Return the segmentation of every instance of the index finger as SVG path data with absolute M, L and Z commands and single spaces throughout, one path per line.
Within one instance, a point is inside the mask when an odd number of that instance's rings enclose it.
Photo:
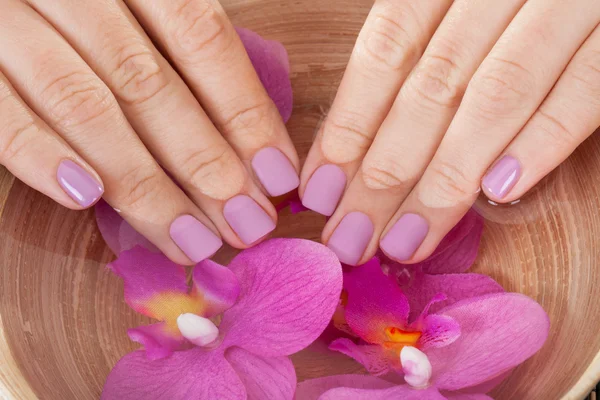
M 278 196 L 296 189 L 299 184 L 299 159 L 278 110 L 262 85 L 239 37 L 220 4 L 215 0 L 158 0 L 151 2 L 143 0 L 125 0 L 128 6 L 172 60 L 196 97 L 221 133 L 230 144 L 249 170 L 254 172 L 257 182 L 272 196 Z

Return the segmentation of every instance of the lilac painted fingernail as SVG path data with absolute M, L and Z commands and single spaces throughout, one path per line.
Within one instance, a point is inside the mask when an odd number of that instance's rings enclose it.
M 521 174 L 521 167 L 519 162 L 516 158 L 506 155 L 500 159 L 486 175 L 482 182 L 483 189 L 487 192 L 500 199 L 504 198 L 516 184 Z
M 399 261 L 405 261 L 410 260 L 421 245 L 428 234 L 429 228 L 428 222 L 422 217 L 416 214 L 405 214 L 400 218 L 383 238 L 380 243 L 380 247 L 385 253 Z
M 104 190 L 101 184 L 95 179 L 85 170 L 81 166 L 70 160 L 65 160 L 60 163 L 57 172 L 57 179 L 60 185 L 67 194 L 74 200 L 83 207 L 89 207 L 102 197 Z
M 184 215 L 177 218 L 170 226 L 170 236 L 180 249 L 193 261 L 197 263 L 210 257 L 216 253 L 223 245 L 222 240 L 203 224 L 195 218 L 189 215 Z
M 271 197 L 276 197 L 287 193 L 297 188 L 300 182 L 297 172 L 287 157 L 282 152 L 275 148 L 265 148 L 258 152 L 254 157 L 252 161 L 252 166 L 258 178 Z
M 274 230 L 276 226 L 274 222 L 268 214 L 250 197 L 244 195 L 240 195 L 231 199 L 225 204 L 223 213 L 225 218 L 231 227 L 237 234 L 244 244 L 251 245 Z
M 338 166 L 329 164 L 318 168 L 308 182 L 306 188 L 302 201 L 302 204 L 307 208 L 326 216 L 331 216 L 335 210 L 340 199 L 344 191 L 346 184 L 346 175 Z
M 355 266 L 360 261 L 373 235 L 374 227 L 369 217 L 363 213 L 359 212 L 352 212 L 345 216 L 332 235 L 328 243 L 328 247 L 335 252 L 342 263 Z

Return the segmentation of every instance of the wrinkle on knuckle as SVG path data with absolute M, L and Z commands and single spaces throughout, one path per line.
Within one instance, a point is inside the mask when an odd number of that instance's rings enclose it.
M 371 145 L 373 138 L 373 134 L 367 131 L 359 121 L 366 119 L 361 116 L 351 113 L 339 113 L 330 117 L 324 127 L 321 149 L 325 157 L 331 162 L 340 164 L 355 161 L 364 155 Z
M 426 192 L 421 190 L 420 196 L 422 202 L 428 206 L 435 207 L 452 207 L 469 200 L 476 196 L 479 189 L 479 182 L 473 179 L 466 174 L 461 167 L 454 163 L 450 162 L 439 162 L 434 162 L 430 165 L 431 179 Z M 427 198 L 423 196 L 427 193 Z
M 91 73 L 75 71 L 53 76 L 43 88 L 39 95 L 43 106 L 53 122 L 63 129 L 79 126 L 83 126 L 90 122 L 118 109 L 115 99 L 109 89 Z
M 374 190 L 389 190 L 404 191 L 409 190 L 416 182 L 415 175 L 408 171 L 405 166 L 400 163 L 397 157 L 392 157 L 384 155 L 367 157 L 364 161 L 361 167 L 361 173 L 363 181 L 368 188 Z
M 458 107 L 462 100 L 466 87 L 462 78 L 462 73 L 457 63 L 457 56 L 454 52 L 447 54 L 433 54 L 425 55 L 422 59 L 409 82 L 414 89 L 421 100 L 446 109 L 453 109 Z
M 527 103 L 534 90 L 535 81 L 533 75 L 525 68 L 521 65 L 512 61 L 506 60 L 499 58 L 491 58 L 490 64 L 481 71 L 477 73 L 471 82 L 469 87 L 473 89 L 476 97 L 476 102 L 482 113 L 494 116 L 501 116 L 510 115 L 523 109 L 523 105 Z
M 180 167 L 186 180 L 194 187 L 198 189 L 201 193 L 214 199 L 223 200 L 230 198 L 239 193 L 242 189 L 245 179 L 243 168 L 234 152 L 226 145 L 219 145 L 208 148 L 204 150 L 191 152 L 183 161 Z
M 162 170 L 156 165 L 148 165 L 148 163 L 140 163 L 125 173 L 120 180 L 120 188 L 123 188 L 117 194 L 117 203 L 120 208 L 127 211 L 130 215 L 142 212 L 150 207 L 152 203 L 159 197 L 165 183 Z
M 41 133 L 40 128 L 33 119 L 26 118 L 5 126 L 0 133 L 0 159 L 5 163 L 11 162 L 21 156 L 27 149 L 31 147 L 32 143 L 40 138 Z
M 543 105 L 538 111 L 536 116 L 537 122 L 536 121 L 537 128 L 543 132 L 543 136 L 552 147 L 562 149 L 571 148 L 579 143 L 582 139 L 581 135 L 578 134 L 567 126 L 566 122 L 562 122 L 559 118 L 555 117 L 552 113 L 546 110 Z
M 179 0 L 175 3 L 172 15 L 170 19 L 171 35 L 179 52 L 178 57 L 187 62 L 194 62 L 215 53 L 225 54 L 233 43 L 234 35 L 230 34 L 226 16 L 221 12 L 216 0 Z
M 231 115 L 225 116 L 223 122 L 218 124 L 219 129 L 222 134 L 247 150 L 254 149 L 259 149 L 267 145 L 274 139 L 276 130 L 275 123 L 278 117 L 272 103 L 265 101 L 261 102 L 253 102 L 249 105 L 241 108 L 239 106 Z
M 117 49 L 115 66 L 113 70 L 112 78 L 116 83 L 116 91 L 118 98 L 126 103 L 134 105 L 143 103 L 153 98 L 169 85 L 169 81 L 165 72 L 152 52 L 147 46 L 137 43 L 135 44 L 126 44 Z

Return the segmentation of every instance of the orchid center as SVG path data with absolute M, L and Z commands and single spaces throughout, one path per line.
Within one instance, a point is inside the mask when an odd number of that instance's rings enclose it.
M 423 333 L 416 331 L 408 331 L 395 327 L 386 327 L 385 330 L 386 340 L 383 344 L 384 348 L 400 352 L 404 347 L 409 346 L 416 347 L 417 344 Z
M 432 374 L 432 366 L 426 354 L 414 347 L 410 346 L 405 346 L 400 353 L 400 359 L 404 375 L 404 379 L 406 383 L 416 389 L 426 389 L 429 385 Z
M 219 337 L 219 330 L 215 324 L 209 319 L 190 313 L 186 313 L 180 315 L 177 319 L 177 325 L 183 337 L 195 345 L 202 347 L 212 344 Z

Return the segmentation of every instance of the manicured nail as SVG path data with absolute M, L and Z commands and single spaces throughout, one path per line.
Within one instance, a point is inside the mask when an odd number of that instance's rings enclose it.
M 70 160 L 65 160 L 60 163 L 57 172 L 57 179 L 60 185 L 66 193 L 82 207 L 88 207 L 95 203 L 103 194 L 104 190 L 101 184 L 95 179 L 85 170 L 81 166 Z
M 244 244 L 249 245 L 254 243 L 274 230 L 276 226 L 274 222 L 271 218 L 254 200 L 244 195 L 240 195 L 229 200 L 224 207 L 224 216 L 231 227 L 237 234 Z
M 265 148 L 258 152 L 254 157 L 252 161 L 252 166 L 258 178 L 271 197 L 276 197 L 285 194 L 297 188 L 300 183 L 298 175 L 295 169 L 289 160 L 282 152 L 275 148 Z
M 200 262 L 212 256 L 221 248 L 223 244 L 220 238 L 204 225 L 195 218 L 189 215 L 184 215 L 177 218 L 170 226 L 170 236 L 177 245 L 190 259 L 196 263 Z
M 497 198 L 501 199 L 505 197 L 516 184 L 521 174 L 521 167 L 519 162 L 516 158 L 509 156 L 504 156 L 499 160 L 485 176 L 482 182 L 483 189 Z
M 328 247 L 335 252 L 342 263 L 354 266 L 360 261 L 374 233 L 374 227 L 369 217 L 363 213 L 359 212 L 352 212 L 345 216 L 332 235 L 328 243 Z
M 429 226 L 426 220 L 421 216 L 414 214 L 405 214 L 400 218 L 383 238 L 380 243 L 380 247 L 385 253 L 399 261 L 406 261 L 411 259 L 423 242 L 429 230 Z
M 308 182 L 306 188 L 302 201 L 302 204 L 307 208 L 326 216 L 331 216 L 334 212 L 346 186 L 346 175 L 338 166 L 329 164 L 318 168 Z

